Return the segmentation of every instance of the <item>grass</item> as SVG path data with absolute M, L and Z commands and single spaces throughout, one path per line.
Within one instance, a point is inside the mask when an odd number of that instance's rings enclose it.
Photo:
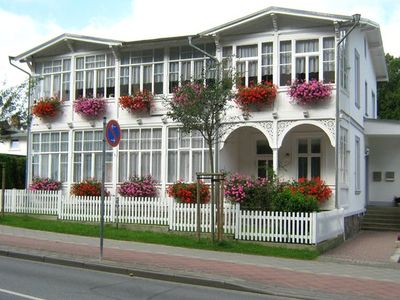
M 164 233 L 145 231 L 134 231 L 122 228 L 117 229 L 113 225 L 105 224 L 104 237 L 108 239 L 140 242 L 197 249 L 220 251 L 248 254 L 289 258 L 296 259 L 311 260 L 317 258 L 319 254 L 317 250 L 311 249 L 295 249 L 291 248 L 270 246 L 253 243 L 229 240 L 225 240 L 220 243 L 212 243 L 212 240 L 208 238 L 203 238 L 199 241 L 194 236 L 171 233 Z M 52 220 L 46 220 L 26 215 L 13 215 L 0 216 L 0 224 L 10 226 L 45 231 L 93 237 L 99 237 L 99 225 L 87 224 L 64 221 Z

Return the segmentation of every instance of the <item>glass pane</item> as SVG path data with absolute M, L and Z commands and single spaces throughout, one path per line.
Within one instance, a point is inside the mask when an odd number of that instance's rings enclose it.
M 152 149 L 161 149 L 161 142 L 162 144 L 161 136 L 162 132 L 161 129 L 153 129 Z
M 152 153 L 152 174 L 151 174 L 156 180 L 160 181 L 161 175 L 161 152 L 157 151 Z
M 128 176 L 128 153 L 126 152 L 119 152 L 119 180 L 117 181 L 122 182 L 126 181 L 129 179 Z
M 134 130 L 130 130 L 129 133 L 130 144 L 129 149 L 139 149 L 140 139 L 140 131 L 136 129 Z
M 151 175 L 150 162 L 150 152 L 142 152 L 141 155 L 141 174 L 142 176 Z
M 321 144 L 320 146 L 321 142 L 320 139 L 311 139 L 311 153 L 321 153 Z
M 296 79 L 301 80 L 305 80 L 306 78 L 306 76 L 305 58 L 303 57 L 299 58 L 296 58 Z
M 312 157 L 311 160 L 311 178 L 318 177 L 320 177 L 320 157 Z
M 128 139 L 129 135 L 128 130 L 121 130 L 121 139 L 119 145 L 119 150 L 124 150 L 128 149 Z
M 49 177 L 49 155 L 47 154 L 45 155 L 41 155 L 41 160 L 40 171 L 41 169 L 40 176 L 43 177 Z
M 298 178 L 307 178 L 308 171 L 307 167 L 307 158 L 305 157 L 299 157 L 298 160 Z
M 50 178 L 55 179 L 53 180 L 58 180 L 59 172 L 59 155 L 57 154 L 52 154 L 51 157 L 51 174 Z
M 199 132 L 198 131 L 194 131 L 193 133 L 192 131 L 192 148 L 203 148 L 203 138 Z
M 202 170 L 202 152 L 200 151 L 193 151 L 192 154 L 192 173 L 191 180 L 194 181 L 197 179 L 196 174 L 196 172 L 201 172 Z
M 67 181 L 68 167 L 68 155 L 66 154 L 61 154 L 61 165 L 60 176 L 60 180 L 61 182 L 65 182 Z
M 267 140 L 258 140 L 256 143 L 256 147 L 257 151 L 256 153 L 261 155 L 264 154 L 272 154 L 272 149 L 271 149 Z
M 177 152 L 175 151 L 169 151 L 168 154 L 168 176 L 167 181 L 170 182 L 175 182 L 177 179 Z
M 319 40 L 317 39 L 313 39 L 315 40 L 308 40 L 300 41 L 296 41 L 296 53 L 316 52 L 320 51 L 319 50 Z
M 75 154 L 74 157 L 74 173 L 73 180 L 74 182 L 78 182 L 81 181 L 81 155 L 77 154 Z
M 319 57 L 317 56 L 312 56 L 314 57 L 309 57 L 309 73 L 308 78 L 309 80 L 313 80 L 314 79 L 318 81 L 319 79 Z
M 58 152 L 59 150 L 59 139 L 60 137 L 59 133 L 51 133 L 50 139 L 51 137 L 50 151 L 53 152 Z
M 92 155 L 91 153 L 89 154 L 84 154 L 83 159 L 83 179 L 87 179 L 88 178 L 93 177 L 91 172 L 92 164 Z
M 139 175 L 139 153 L 135 152 L 129 154 L 129 177 L 131 177 Z
M 173 128 L 168 130 L 168 149 L 177 149 L 178 145 L 178 130 L 177 128 Z
M 180 133 L 180 147 L 182 148 L 186 148 L 190 147 L 190 134 L 186 133 L 185 134 L 182 130 Z
M 308 153 L 308 146 L 307 139 L 299 139 L 298 142 L 298 153 Z
M 247 45 L 245 46 L 238 46 L 237 49 L 237 54 L 238 58 L 253 57 L 259 56 L 258 55 L 258 45 Z
M 141 132 L 141 149 L 151 149 L 151 129 L 142 129 Z
M 179 178 L 186 182 L 190 180 L 189 175 L 189 162 L 190 164 L 189 157 L 189 152 L 187 151 L 181 151 L 180 154 L 180 169 Z

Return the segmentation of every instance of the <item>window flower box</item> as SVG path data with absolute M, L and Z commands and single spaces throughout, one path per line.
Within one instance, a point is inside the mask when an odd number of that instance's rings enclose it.
M 157 197 L 157 181 L 149 175 L 140 177 L 136 176 L 132 177 L 129 181 L 122 183 L 118 190 L 119 194 L 126 197 Z
M 86 179 L 79 183 L 76 183 L 72 185 L 71 190 L 71 194 L 75 196 L 97 196 L 95 197 L 101 196 L 101 189 L 102 187 L 101 182 L 99 182 L 93 179 Z M 109 194 L 106 190 L 104 195 L 108 196 Z
M 292 99 L 296 103 L 301 105 L 312 104 L 318 103 L 323 101 L 328 100 L 331 95 L 332 91 L 332 86 L 325 84 L 321 81 L 313 80 L 309 81 L 305 81 L 295 80 L 291 85 L 288 90 L 288 94 Z
M 75 100 L 73 106 L 74 104 L 74 111 L 84 117 L 84 118 L 93 119 L 103 116 L 106 110 L 106 103 L 105 99 L 101 98 L 80 98 L 76 100 Z
M 33 179 L 32 182 L 29 187 L 30 190 L 41 191 L 55 191 L 60 190 L 61 186 L 61 182 L 48 178 L 43 178 L 37 177 Z
M 177 202 L 184 203 L 197 203 L 197 183 L 186 183 L 179 181 L 168 187 L 167 192 L 168 196 L 173 197 Z M 200 202 L 205 203 L 209 202 L 210 198 L 210 192 L 209 188 L 205 183 L 201 182 L 200 185 Z
M 144 111 L 149 112 L 154 98 L 152 93 L 146 90 L 137 92 L 132 96 L 121 96 L 119 99 L 119 103 L 122 108 L 127 110 L 133 113 L 134 112 L 142 112 Z
M 240 108 L 245 112 L 253 111 L 261 109 L 267 105 L 273 104 L 277 94 L 277 89 L 275 85 L 270 82 L 261 82 L 261 83 L 247 87 L 241 87 L 239 88 L 235 98 L 235 101 Z
M 56 117 L 57 115 L 61 110 L 61 106 L 62 102 L 59 98 L 55 97 L 44 97 L 46 98 L 41 98 L 36 101 L 32 107 L 32 114 L 35 116 L 43 119 L 52 118 Z

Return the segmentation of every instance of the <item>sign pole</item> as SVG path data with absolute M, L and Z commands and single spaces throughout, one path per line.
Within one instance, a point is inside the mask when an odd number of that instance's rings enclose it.
M 102 163 L 101 194 L 100 216 L 100 262 L 103 258 L 103 250 L 104 230 L 104 222 L 105 200 L 105 186 L 104 188 L 105 180 L 105 166 L 106 144 L 106 117 L 104 117 L 103 120 L 103 131 L 102 152 Z

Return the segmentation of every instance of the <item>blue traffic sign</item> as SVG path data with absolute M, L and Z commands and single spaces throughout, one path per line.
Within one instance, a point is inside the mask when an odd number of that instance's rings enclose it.
M 114 147 L 118 146 L 119 143 L 121 138 L 121 130 L 119 124 L 116 120 L 111 120 L 107 123 L 106 130 L 106 138 L 107 142 L 110 146 Z

